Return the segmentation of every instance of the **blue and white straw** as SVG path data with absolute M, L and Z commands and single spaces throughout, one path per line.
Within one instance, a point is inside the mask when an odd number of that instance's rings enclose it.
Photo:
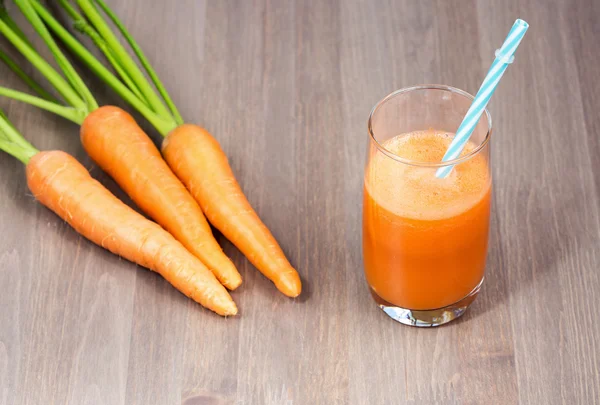
M 500 49 L 496 51 L 496 58 L 492 64 L 488 73 L 475 97 L 473 102 L 457 131 L 455 136 L 443 158 L 444 162 L 458 158 L 463 150 L 478 122 L 499 82 L 508 66 L 514 59 L 514 54 L 529 26 L 527 22 L 517 19 Z M 438 169 L 435 176 L 439 178 L 445 178 L 451 171 L 454 165 L 450 165 Z

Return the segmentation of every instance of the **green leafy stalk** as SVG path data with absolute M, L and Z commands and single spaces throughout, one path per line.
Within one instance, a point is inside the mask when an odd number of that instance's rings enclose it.
M 158 96 L 141 71 L 114 34 L 111 29 L 98 12 L 95 5 L 89 0 L 76 0 L 83 12 L 102 37 L 113 51 L 120 63 L 130 76 L 144 95 L 150 106 L 158 115 L 164 118 L 174 118 Z
M 73 20 L 73 24 L 74 28 L 91 38 L 94 43 L 102 52 L 124 82 L 139 99 L 148 105 L 147 101 L 135 84 L 126 71 L 121 65 L 114 53 L 108 46 L 104 40 L 91 24 L 88 23 L 84 16 L 81 15 L 74 6 L 72 6 L 69 0 L 59 0 L 60 4 L 63 8 Z
M 12 43 L 19 52 L 34 65 L 65 99 L 68 104 L 78 109 L 86 109 L 86 104 L 66 80 L 31 47 L 25 42 L 15 33 L 0 19 L 0 33 L 4 35 L 8 41 Z
M 3 110 L 0 109 L 0 119 L 4 119 L 10 124 L 12 128 L 16 130 L 16 127 L 9 121 L 7 116 L 6 115 Z M 0 130 L 0 136 L 4 136 L 4 135 Z
M 0 19 L 4 21 L 17 35 L 19 35 L 22 40 L 27 43 L 30 47 L 34 48 L 33 44 L 30 42 L 24 33 L 9 15 L 5 6 L 4 5 L 4 0 L 0 0 Z
M 165 102 L 179 125 L 184 123 L 183 119 L 174 103 L 170 97 L 166 89 L 140 47 L 121 21 L 118 17 L 108 6 L 103 0 L 93 0 L 98 4 L 119 30 L 129 44 Z
M 72 107 L 65 106 L 22 92 L 1 86 L 0 87 L 0 96 L 2 96 L 26 103 L 53 113 L 81 125 L 88 113 L 87 111 L 78 110 Z
M 173 118 L 169 115 L 165 117 L 160 116 L 151 109 L 142 101 L 101 63 L 67 30 L 38 2 L 34 1 L 32 4 L 40 17 L 51 31 L 78 57 L 101 79 L 112 88 L 121 97 L 138 111 L 164 136 L 168 135 L 177 125 Z
M 4 112 L 0 110 L 0 149 L 20 160 L 22 163 L 27 164 L 31 158 L 39 152 L 39 151 L 28 142 L 24 138 L 10 122 Z
M 124 68 L 120 65 L 113 52 L 107 46 L 105 42 L 98 36 L 96 41 L 95 39 L 94 42 L 102 51 L 105 55 L 107 59 L 121 78 L 125 84 L 135 95 L 139 99 L 143 102 L 149 107 L 149 103 L 136 85 L 127 73 Z
M 32 78 L 13 61 L 7 54 L 0 50 L 0 60 L 6 64 L 14 73 L 34 91 L 41 97 L 46 100 L 59 104 L 59 101 L 44 89 Z
M 32 6 L 29 0 L 14 0 L 25 16 L 44 41 L 54 56 L 56 61 L 69 82 L 85 102 L 88 111 L 92 111 L 99 107 L 92 94 L 76 71 L 73 66 L 62 52 L 52 37 L 52 36 Z

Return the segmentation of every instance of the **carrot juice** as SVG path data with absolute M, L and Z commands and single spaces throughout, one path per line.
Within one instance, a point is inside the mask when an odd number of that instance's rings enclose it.
M 461 155 L 466 158 L 456 165 L 447 178 L 436 178 L 434 168 L 426 166 L 428 162 L 440 162 L 454 134 L 433 129 L 428 129 L 390 136 L 379 144 L 383 151 L 371 146 L 370 156 L 365 172 L 363 218 L 363 254 L 366 279 L 376 300 L 389 305 L 411 310 L 431 310 L 446 307 L 460 301 L 478 288 L 483 279 L 487 250 L 491 197 L 491 177 L 489 167 L 489 153 L 475 153 L 478 146 L 470 141 Z

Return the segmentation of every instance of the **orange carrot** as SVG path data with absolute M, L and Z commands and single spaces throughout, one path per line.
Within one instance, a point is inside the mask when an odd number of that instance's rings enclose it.
M 290 297 L 297 297 L 301 292 L 301 282 L 298 274 L 288 261 L 275 239 L 248 202 L 233 174 L 226 156 L 217 141 L 204 129 L 195 125 L 181 125 L 171 132 L 162 143 L 162 153 L 168 164 L 187 187 L 198 202 L 209 221 L 243 252 L 250 262 L 272 281 L 281 292 Z
M 211 223 L 217 228 L 244 253 L 246 257 L 286 295 L 296 297 L 301 293 L 301 282 L 298 274 L 288 261 L 276 241 L 249 204 L 231 170 L 226 157 L 216 140 L 205 129 L 192 125 L 185 125 L 181 115 L 139 47 L 113 12 L 102 0 L 77 0 L 80 11 L 65 1 L 59 2 L 81 31 L 88 34 L 123 80 L 118 79 L 99 61 L 36 0 L 15 0 L 27 18 L 49 47 L 75 88 L 91 110 L 96 110 L 95 101 L 63 54 L 55 43 L 51 31 L 102 79 L 139 112 L 165 137 L 162 150 L 167 163 L 192 194 Z M 142 140 L 137 126 L 123 113 L 115 113 L 113 109 L 100 108 L 83 121 L 82 140 L 87 151 L 100 166 L 115 178 L 141 208 L 157 218 L 158 222 L 175 233 L 173 216 L 177 216 L 172 210 L 180 210 L 177 197 L 166 198 L 164 191 L 170 194 L 175 182 L 162 179 L 166 172 L 155 157 L 147 158 L 152 147 Z M 65 97 L 69 96 L 71 108 L 67 110 L 12 92 L 5 92 L 8 96 L 28 102 L 67 117 L 80 110 L 81 101 L 50 70 L 48 64 L 35 57 L 26 45 L 19 42 L 18 35 L 5 28 L 8 38 L 55 86 Z M 99 9 L 113 22 L 129 43 L 154 85 L 152 86 L 103 17 Z
M 114 253 L 159 273 L 176 288 L 184 294 L 205 307 L 223 316 L 233 315 L 237 314 L 237 308 L 227 291 L 203 264 L 168 233 L 156 224 L 148 220 L 120 201 L 99 183 L 91 177 L 85 168 L 70 155 L 60 151 L 38 152 L 27 163 L 27 179 L 29 188 L 38 200 L 65 220 L 78 232 L 93 242 Z
M 81 128 L 81 141 L 86 151 L 99 166 L 113 178 L 141 209 L 168 231 L 207 266 L 227 288 L 233 290 L 241 284 L 242 280 L 241 276 L 232 262 L 224 253 L 212 234 L 211 229 L 200 207 L 182 183 L 172 172 L 151 140 L 128 113 L 118 107 L 106 106 L 95 110 L 86 117 Z
M 23 34 L 6 14 L 0 20 L 0 34 L 6 37 L 48 80 L 62 97 L 67 105 L 48 98 L 48 93 L 42 93 L 37 97 L 11 89 L 0 87 L 0 94 L 47 110 L 82 125 L 82 140 L 87 151 L 100 167 L 107 171 L 141 209 L 171 233 L 209 268 L 227 288 L 236 289 L 243 280 L 234 265 L 226 256 L 214 238 L 209 225 L 198 204 L 162 159 L 158 150 L 129 114 L 116 107 L 99 108 L 96 100 L 66 56 L 62 52 L 36 10 L 36 6 L 44 8 L 36 1 L 26 0 L 15 0 L 15 2 L 46 44 L 53 55 L 64 76 L 50 65 L 44 58 L 31 47 Z M 156 115 L 152 122 L 170 126 L 175 120 Z M 20 70 L 20 76 L 27 78 L 27 82 L 36 84 L 35 89 L 40 89 L 36 82 Z M 1 58 L 13 66 L 17 66 L 6 55 Z M 119 70 L 129 84 L 130 78 L 125 71 Z M 120 83 L 108 70 L 111 82 Z M 150 105 L 156 106 L 156 99 L 149 97 Z M 137 101 L 148 109 L 146 102 Z M 136 96 L 130 91 L 130 96 L 135 100 Z M 66 5 L 70 2 L 60 2 Z M 142 93 L 135 92 L 143 97 Z

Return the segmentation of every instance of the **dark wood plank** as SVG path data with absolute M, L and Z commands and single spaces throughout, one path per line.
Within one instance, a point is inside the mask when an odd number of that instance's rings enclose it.
M 53 214 L 35 202 L 25 186 L 23 166 L 6 154 L 0 155 L 0 226 L 5 236 L 0 246 L 0 404 L 265 404 L 549 404 L 600 403 L 600 327 L 594 318 L 600 308 L 600 183 L 599 52 L 595 42 L 600 32 L 600 8 L 594 0 L 572 2 L 531 0 L 485 1 L 316 1 L 304 2 L 267 0 L 210 2 L 189 0 L 175 2 L 131 0 L 111 3 L 141 44 L 187 120 L 206 126 L 222 144 L 248 197 L 304 278 L 304 296 L 294 301 L 283 296 L 222 236 L 216 235 L 243 275 L 245 284 L 233 295 L 241 310 L 240 317 L 224 320 L 186 299 L 157 276 L 109 254 L 81 238 Z M 374 103 L 393 90 L 420 83 L 442 82 L 475 93 L 510 25 L 518 16 L 529 21 L 531 29 L 490 104 L 494 125 L 493 145 L 494 207 L 486 283 L 475 304 L 461 320 L 436 330 L 411 329 L 389 320 L 373 303 L 363 280 L 361 246 L 361 200 L 367 116 Z M 0 105 L 36 147 L 68 150 L 84 163 L 101 182 L 130 204 L 111 180 L 94 166 L 78 144 L 76 125 L 2 98 Z M 90 83 L 104 103 L 118 99 L 95 80 Z M 7 69 L 0 65 L 0 84 L 20 86 Z

